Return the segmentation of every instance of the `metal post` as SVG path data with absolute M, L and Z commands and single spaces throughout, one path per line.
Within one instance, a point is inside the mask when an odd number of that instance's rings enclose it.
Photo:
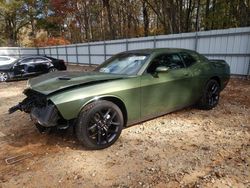
M 51 47 L 49 47 L 50 55 L 51 56 L 52 56 Z
M 196 51 L 197 51 L 198 41 L 198 32 L 196 30 L 195 37 L 195 48 L 194 46 L 195 50 Z
M 128 51 L 128 39 L 126 37 L 126 51 Z
M 250 60 L 249 58 L 248 70 L 247 75 L 247 79 L 249 79 L 250 77 Z
M 156 48 L 156 36 L 154 35 L 153 47 Z
M 104 60 L 106 60 L 106 42 L 104 40 Z
M 40 55 L 39 49 L 40 48 L 36 47 L 37 53 L 37 55 Z
M 19 57 L 20 59 L 21 55 L 20 47 L 18 47 L 18 52 Z
M 79 64 L 78 51 L 78 48 L 77 43 L 75 47 L 76 47 L 76 59 L 78 66 Z
M 66 55 L 65 53 L 66 57 L 67 65 L 69 63 L 68 60 L 68 53 L 67 46 L 65 46 L 65 51 Z
M 58 49 L 57 45 L 56 47 L 57 59 L 59 59 Z
M 90 67 L 91 65 L 91 56 L 90 43 L 88 41 L 88 52 L 89 62 Z

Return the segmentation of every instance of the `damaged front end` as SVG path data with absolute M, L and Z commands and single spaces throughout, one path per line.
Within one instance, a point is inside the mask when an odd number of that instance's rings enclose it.
M 23 111 L 30 114 L 31 118 L 34 122 L 39 124 L 45 127 L 48 127 L 57 126 L 60 120 L 62 122 L 63 120 L 60 115 L 56 107 L 52 102 L 47 100 L 46 95 L 44 95 L 40 93 L 30 89 L 26 89 L 23 93 L 27 96 L 24 100 L 15 106 L 14 106 L 9 109 L 9 114 L 13 113 L 18 110 Z

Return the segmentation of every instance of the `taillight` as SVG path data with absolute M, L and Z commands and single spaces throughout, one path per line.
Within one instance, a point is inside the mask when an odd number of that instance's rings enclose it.
M 65 61 L 63 60 L 61 60 L 59 61 L 65 65 Z

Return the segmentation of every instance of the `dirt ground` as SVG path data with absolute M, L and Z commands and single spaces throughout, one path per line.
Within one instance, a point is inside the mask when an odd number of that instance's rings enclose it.
M 153 120 L 142 123 L 123 130 L 120 139 L 112 146 L 104 150 L 96 151 L 89 151 L 79 144 L 70 130 L 66 131 L 56 131 L 40 135 L 26 113 L 19 112 L 9 115 L 7 113 L 8 108 L 24 98 L 22 92 L 26 85 L 26 81 L 9 82 L 0 84 L 0 187 L 130 187 L 231 187 L 250 187 L 250 81 L 239 79 L 231 79 L 226 89 L 222 92 L 219 105 L 211 111 L 205 111 L 189 108 L 172 113 Z M 31 151 L 33 155 L 26 159 L 11 165 L 6 164 L 5 159 L 9 157 L 21 155 Z M 85 70 L 85 68 L 74 66 L 70 70 Z

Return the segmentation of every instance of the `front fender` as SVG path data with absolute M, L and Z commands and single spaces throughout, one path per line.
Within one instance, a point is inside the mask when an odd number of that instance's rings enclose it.
M 71 90 L 63 90 L 59 92 L 55 93 L 48 97 L 48 100 L 50 100 L 54 103 L 64 119 L 68 120 L 72 119 L 77 118 L 79 113 L 84 106 L 95 100 L 102 98 L 114 98 L 118 99 L 123 102 L 124 106 L 125 106 L 128 113 L 128 121 L 137 120 L 140 116 L 140 78 L 135 78 L 133 79 L 128 79 L 120 80 L 84 87 L 75 88 Z
M 73 119 L 78 117 L 78 115 L 83 108 L 87 105 L 95 101 L 99 100 L 103 98 L 109 98 L 107 97 L 114 98 L 115 98 L 123 102 L 124 104 L 123 99 L 122 100 L 119 96 L 111 95 L 99 95 L 97 96 L 93 96 L 82 99 L 78 99 L 73 101 L 67 102 L 57 103 L 56 99 L 52 97 L 50 99 L 56 106 L 58 110 L 64 119 L 68 120 Z

